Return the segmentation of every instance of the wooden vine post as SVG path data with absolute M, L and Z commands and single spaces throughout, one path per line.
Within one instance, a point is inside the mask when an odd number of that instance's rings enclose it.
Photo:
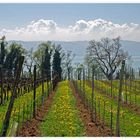
M 19 56 L 19 60 L 17 70 L 16 77 L 14 83 L 14 88 L 12 92 L 11 98 L 9 103 L 7 112 L 6 113 L 5 118 L 3 123 L 2 134 L 3 137 L 6 136 L 9 125 L 11 115 L 13 107 L 16 94 L 16 89 L 19 82 L 20 75 L 22 70 L 22 66 L 24 61 L 24 56 L 21 56 L 20 58 Z
M 110 115 L 110 124 L 111 134 L 112 136 L 113 130 L 113 108 L 112 103 L 111 101 L 111 105 L 110 108 L 111 106 L 110 112 L 111 110 Z M 111 98 L 113 101 L 112 89 L 113 91 L 113 74 L 111 74 Z
M 50 93 L 49 88 L 49 80 L 47 76 L 47 93 L 49 98 Z
M 44 102 L 44 71 L 42 67 L 42 106 Z
M 127 96 L 127 70 L 125 66 L 125 98 L 126 104 L 128 99 Z
M 33 115 L 34 119 L 36 116 L 36 65 L 34 65 L 34 79 L 33 90 L 34 88 L 33 97 Z
M 121 99 L 122 90 L 123 82 L 124 70 L 125 64 L 125 60 L 122 61 L 122 66 L 120 72 L 120 81 L 119 88 L 118 101 L 117 111 L 116 124 L 116 136 L 118 136 L 119 138 L 120 134 L 120 113 Z
M 1 92 L 1 103 L 0 104 L 3 104 L 3 74 L 2 67 L 0 67 L 0 76 L 1 86 L 0 84 Z
M 82 71 L 83 70 L 79 69 L 80 73 L 79 72 L 80 79 L 79 77 L 80 83 L 80 93 L 82 91 L 82 87 L 81 83 L 82 77 Z
M 85 70 L 83 66 L 83 94 L 84 104 L 86 107 L 86 103 L 85 90 Z
M 92 70 L 92 97 L 91 95 L 92 103 L 92 111 L 91 109 L 92 117 L 92 122 L 93 120 L 93 108 L 94 96 L 94 70 L 95 72 L 94 67 L 93 65 Z

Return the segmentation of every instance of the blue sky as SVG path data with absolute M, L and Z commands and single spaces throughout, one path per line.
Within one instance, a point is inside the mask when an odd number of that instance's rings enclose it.
M 0 3 L 0 36 L 6 35 L 7 39 L 12 40 L 12 39 L 16 40 L 42 40 L 46 39 L 55 40 L 65 40 L 65 41 L 69 40 L 73 41 L 82 40 L 99 39 L 103 37 L 114 37 L 121 36 L 122 39 L 135 41 L 140 41 L 140 4 L 92 4 L 94 3 L 86 4 L 60 4 L 62 3 L 54 4 L 46 4 L 48 3 L 42 4 L 4 4 Z
M 40 18 L 46 19 L 50 19 L 55 21 L 60 25 L 64 26 L 69 25 L 80 19 L 89 20 L 93 19 L 100 18 L 107 20 L 109 20 L 115 23 L 119 23 L 121 24 L 126 22 L 129 23 L 129 22 L 140 23 L 140 14 L 139 16 L 140 10 L 140 4 L 0 4 L 0 28 L 6 27 L 7 28 L 19 26 L 28 24 L 30 21 L 35 20 L 42 19 Z

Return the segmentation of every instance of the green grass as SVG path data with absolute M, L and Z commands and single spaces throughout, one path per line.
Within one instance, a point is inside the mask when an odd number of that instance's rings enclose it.
M 120 122 L 121 136 L 140 136 L 140 116 L 133 113 L 132 111 L 121 106 L 120 118 Z M 113 111 L 113 125 L 114 131 L 115 133 L 116 123 L 116 119 L 117 105 L 117 101 L 112 100 L 103 95 L 103 93 L 98 92 L 100 91 L 95 90 L 95 94 L 94 92 L 96 99 L 96 104 L 98 104 L 99 99 L 100 101 L 100 110 L 101 120 L 103 117 L 103 104 L 105 100 L 106 105 L 105 114 L 105 118 L 106 124 L 110 125 L 110 106 L 112 103 Z M 90 88 L 87 84 L 85 87 L 86 94 L 86 98 L 90 100 L 88 101 L 91 101 L 91 92 L 92 94 L 91 86 Z M 98 113 L 98 106 L 96 106 L 96 109 Z M 79 80 L 78 82 L 78 87 L 80 87 Z
M 135 89 L 135 91 L 132 87 L 131 91 L 129 86 L 127 86 L 127 102 L 136 105 L 140 107 L 140 101 L 139 103 L 140 98 L 140 94 L 137 94 L 136 91 L 137 90 L 139 89 Z M 102 81 L 96 80 L 95 83 L 98 88 L 99 86 L 100 84 L 100 86 L 106 93 L 110 94 L 111 90 L 111 88 L 108 84 L 107 85 L 105 81 Z M 119 81 L 115 80 L 117 81 L 113 81 L 113 87 L 112 94 L 117 97 L 118 95 L 119 90 L 118 86 L 119 88 L 118 84 L 119 86 Z M 123 85 L 122 90 L 124 91 L 122 91 L 124 95 L 123 100 L 126 101 L 126 94 L 125 85 Z
M 14 121 L 18 122 L 18 118 L 19 116 L 19 120 L 22 124 L 23 113 L 24 111 L 24 121 L 26 121 L 29 117 L 30 113 L 31 115 L 33 111 L 33 109 L 31 105 L 33 104 L 33 91 L 30 92 L 25 94 L 15 99 L 14 105 L 12 111 L 11 117 L 10 119 L 10 123 L 8 131 L 8 134 L 6 135 L 9 135 L 10 128 L 11 128 Z M 5 105 L 0 106 L 0 132 L 2 129 L 2 127 L 4 119 L 9 103 L 9 101 L 7 101 Z M 36 93 L 36 98 L 38 105 L 41 104 L 42 92 L 42 86 L 41 84 L 38 88 L 37 86 Z M 47 95 L 47 85 L 45 82 L 44 87 L 45 95 Z M 24 110 L 23 107 L 26 107 Z M 28 110 L 27 108 L 28 105 Z M 19 113 L 20 111 L 20 115 Z
M 40 129 L 43 137 L 44 136 L 85 136 L 84 127 L 84 126 L 78 115 L 78 111 L 76 107 L 76 101 L 69 86 L 69 85 L 68 81 L 64 81 L 60 83 L 59 82 L 58 88 L 55 94 L 54 98 L 53 103 L 46 117 L 46 121 L 41 124 Z

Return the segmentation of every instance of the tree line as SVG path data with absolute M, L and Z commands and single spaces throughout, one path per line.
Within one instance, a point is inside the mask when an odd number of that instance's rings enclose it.
M 36 65 L 37 67 L 37 73 L 43 73 L 43 74 L 47 79 L 47 81 L 53 80 L 54 82 L 55 80 L 54 85 L 60 81 L 64 79 L 70 79 L 70 74 L 69 74 L 72 68 L 72 61 L 74 57 L 74 56 L 71 51 L 64 51 L 61 46 L 62 45 L 57 45 L 49 41 L 40 43 L 36 51 L 32 48 L 29 50 L 25 49 L 25 47 L 20 44 L 16 42 L 8 43 L 6 40 L 5 36 L 3 36 L 0 40 L 0 67 L 3 68 L 4 72 L 3 73 L 8 77 L 14 77 L 16 74 L 18 60 L 20 56 L 25 56 L 25 60 L 23 66 L 23 71 L 22 73 L 24 77 L 33 77 L 33 66 Z
M 22 45 L 15 42 L 8 44 L 6 40 L 4 35 L 0 40 L 0 44 L 1 48 L 0 53 L 0 66 L 8 70 L 7 74 L 11 75 L 15 75 L 16 73 L 16 68 L 19 56 L 23 55 L 25 56 L 24 69 L 25 70 L 24 75 L 28 75 L 32 78 L 33 65 L 36 65 L 39 71 L 45 70 L 43 72 L 49 82 L 52 79 L 57 79 L 57 81 L 62 81 L 60 80 L 66 79 L 70 80 L 74 67 L 72 64 L 73 58 L 74 60 L 75 55 L 70 51 L 65 52 L 62 48 L 61 45 L 57 45 L 49 41 L 41 43 L 38 47 L 36 51 L 33 50 L 33 48 L 27 51 Z M 93 40 L 89 41 L 89 45 L 86 50 L 85 63 L 83 64 L 79 64 L 78 67 L 85 66 L 87 67 L 89 73 L 93 66 L 96 68 L 95 72 L 100 73 L 105 76 L 109 81 L 113 78 L 114 74 L 116 74 L 116 78 L 119 78 L 119 74 L 118 69 L 122 61 L 127 59 L 130 58 L 127 52 L 126 52 L 121 48 L 120 37 L 119 37 L 111 39 L 109 38 L 102 38 L 101 40 L 97 41 Z M 129 72 L 126 67 L 127 73 L 127 77 L 129 77 Z

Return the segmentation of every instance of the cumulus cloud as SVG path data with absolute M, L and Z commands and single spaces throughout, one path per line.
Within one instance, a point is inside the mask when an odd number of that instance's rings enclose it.
M 0 31 L 0 35 L 4 35 L 6 36 L 8 40 L 53 40 L 72 41 L 90 40 L 93 39 L 99 39 L 103 37 L 108 37 L 113 38 L 118 36 L 122 36 L 120 37 L 125 40 L 140 41 L 140 37 L 139 39 L 140 33 L 140 26 L 139 24 L 131 23 L 117 24 L 110 21 L 107 21 L 102 19 L 88 20 L 90 21 L 82 20 L 76 21 L 74 25 L 71 25 L 67 27 L 60 27 L 55 21 L 51 20 L 39 19 L 41 20 L 35 21 L 31 21 L 27 26 L 23 27 L 18 27 L 14 29 L 3 29 Z
M 72 31 L 79 35 L 79 38 L 82 34 L 83 36 L 83 38 L 88 39 L 93 39 L 91 38 L 99 39 L 103 37 L 108 37 L 113 38 L 119 36 L 123 37 L 122 38 L 122 39 L 129 40 L 140 41 L 140 39 L 138 39 L 138 37 L 140 34 L 140 25 L 132 23 L 128 24 L 125 24 L 127 23 L 121 25 L 119 24 L 115 24 L 109 21 L 107 21 L 100 19 L 95 19 L 97 20 L 92 20 L 88 21 L 80 20 L 75 23 L 75 25 L 70 27 Z

